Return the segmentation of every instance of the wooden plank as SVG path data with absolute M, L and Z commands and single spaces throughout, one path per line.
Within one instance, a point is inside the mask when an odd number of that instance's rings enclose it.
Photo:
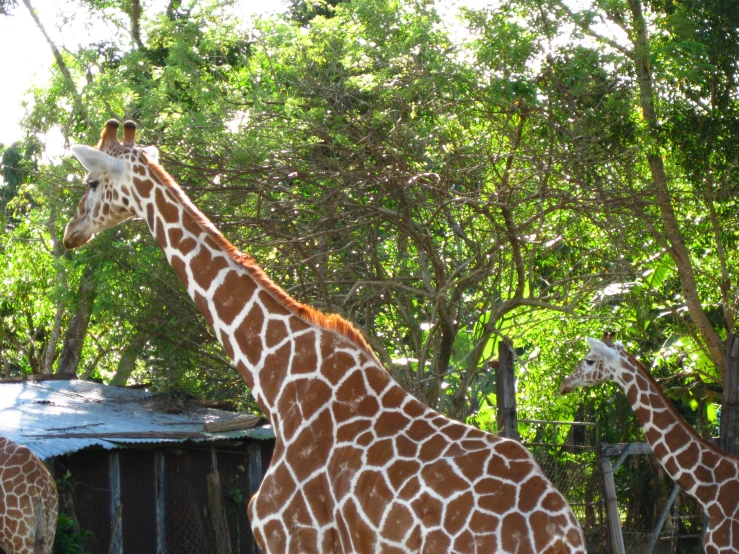
M 675 484 L 669 496 L 666 504 L 660 516 L 653 532 L 653 534 L 647 549 L 646 554 L 652 554 L 654 548 L 659 538 L 660 533 L 675 499 L 680 490 L 680 485 Z
M 109 452 L 108 458 L 109 472 L 110 500 L 111 532 L 111 539 L 108 550 L 109 554 L 123 554 L 122 513 L 120 478 L 120 459 L 119 454 L 116 450 Z
M 262 418 L 261 416 L 249 414 L 247 415 L 223 421 L 210 422 L 203 425 L 204 431 L 213 433 L 241 429 L 251 428 L 257 425 L 257 424 Z
M 601 456 L 600 461 L 600 467 L 603 478 L 607 517 L 612 554 L 625 554 L 625 550 L 618 508 L 616 493 L 611 460 L 608 456 Z
M 231 546 L 222 491 L 220 481 L 219 473 L 217 471 L 206 475 L 208 495 L 209 515 L 215 534 L 216 550 L 216 554 L 232 554 Z
M 264 476 L 262 465 L 262 460 L 261 456 L 262 452 L 262 447 L 260 442 L 249 442 L 247 446 L 249 465 L 250 498 L 254 496 L 258 491 Z M 253 541 L 252 545 L 251 554 L 263 554 L 257 545 L 256 541 Z
M 29 381 L 36 382 L 42 381 L 73 380 L 77 378 L 68 374 L 31 374 L 20 377 L 10 377 L 0 378 L 0 383 L 17 383 Z
M 498 409 L 497 413 L 498 435 L 504 437 L 519 440 L 516 404 L 514 360 L 513 353 L 510 347 L 504 340 L 499 341 L 499 358 L 500 362 L 496 370 L 496 400 Z
M 156 527 L 157 549 L 157 554 L 167 554 L 166 541 L 166 508 L 165 485 L 165 454 L 160 450 L 154 451 L 154 463 L 156 503 Z
M 601 444 L 601 456 L 620 456 L 625 449 L 629 448 L 629 454 L 636 455 L 644 455 L 653 453 L 651 446 L 647 443 L 629 443 L 607 444 Z
M 598 423 L 590 422 L 575 421 L 557 420 L 549 420 L 527 419 L 520 419 L 517 421 L 521 423 L 538 424 L 549 424 L 566 425 L 575 426 L 590 427 L 594 427 L 598 425 Z
M 60 433 L 56 434 L 36 434 L 24 435 L 24 437 L 33 438 L 54 438 L 58 439 L 65 438 L 89 438 L 112 439 L 145 439 L 154 438 L 169 439 L 201 439 L 210 438 L 207 434 L 200 432 L 176 432 L 140 431 L 138 432 L 103 432 L 99 433 L 87 432 Z
M 620 467 L 627 457 L 629 455 L 632 453 L 632 450 L 637 443 L 629 443 L 623 450 L 616 462 L 613 466 L 613 472 L 617 471 L 619 467 Z

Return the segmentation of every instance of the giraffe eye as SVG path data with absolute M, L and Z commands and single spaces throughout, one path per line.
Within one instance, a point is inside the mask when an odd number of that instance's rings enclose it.
M 99 181 L 97 180 L 88 180 L 87 183 L 88 187 L 93 191 L 95 191 L 99 184 Z
M 591 366 L 595 364 L 595 360 L 591 359 L 586 359 L 585 361 L 588 366 Z

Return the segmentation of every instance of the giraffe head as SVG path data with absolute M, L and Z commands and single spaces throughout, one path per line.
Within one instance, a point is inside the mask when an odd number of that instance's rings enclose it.
M 619 362 L 623 348 L 619 343 L 612 347 L 594 338 L 588 338 L 591 350 L 584 360 L 578 366 L 563 382 L 560 389 L 560 394 L 565 394 L 573 391 L 579 387 L 595 385 L 607 381 L 612 380 L 618 370 Z
M 75 145 L 70 148 L 72 152 L 88 172 L 84 180 L 88 189 L 82 197 L 75 214 L 66 226 L 63 243 L 66 248 L 71 249 L 84 245 L 98 233 L 137 215 L 133 195 L 136 191 L 133 185 L 134 174 L 149 163 L 158 161 L 158 150 L 154 147 L 141 148 L 135 145 L 136 124 L 128 120 L 124 125 L 124 143 L 118 141 L 117 134 L 119 123 L 115 120 L 109 120 L 101 134 L 100 141 L 95 148 L 83 145 Z

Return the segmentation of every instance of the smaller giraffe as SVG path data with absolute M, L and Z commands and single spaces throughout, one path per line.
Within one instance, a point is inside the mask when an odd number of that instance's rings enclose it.
M 623 389 L 656 457 L 672 479 L 699 502 L 709 518 L 703 541 L 706 554 L 726 554 L 739 552 L 739 459 L 723 452 L 699 436 L 682 418 L 646 368 L 618 342 L 613 348 L 594 338 L 588 338 L 591 351 L 577 369 L 564 380 L 560 391 L 563 395 L 583 386 L 594 385 L 611 380 Z
M 56 530 L 58 510 L 58 501 L 56 485 L 52 476 L 36 455 L 27 448 L 0 436 L 0 548 L 7 554 L 51 554 Z

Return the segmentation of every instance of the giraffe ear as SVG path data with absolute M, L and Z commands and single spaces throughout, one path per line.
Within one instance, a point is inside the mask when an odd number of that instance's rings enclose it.
M 91 147 L 84 145 L 74 145 L 69 148 L 72 152 L 89 173 L 96 172 L 104 172 L 119 175 L 123 168 L 123 161 L 117 158 L 114 158 L 106 153 Z
M 108 170 L 110 166 L 110 157 L 109 155 L 94 148 L 84 145 L 74 145 L 70 147 L 72 153 L 84 167 L 89 172 L 100 172 Z
M 616 351 L 599 340 L 588 336 L 587 340 L 593 353 L 606 359 L 612 359 L 616 355 Z
M 154 146 L 148 146 L 143 149 L 144 153 L 145 153 L 148 160 L 153 163 L 158 164 L 159 157 L 159 153 L 158 149 Z

